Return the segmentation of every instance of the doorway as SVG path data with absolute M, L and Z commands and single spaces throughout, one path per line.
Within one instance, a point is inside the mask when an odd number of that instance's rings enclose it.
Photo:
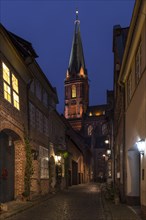
M 9 135 L 2 131 L 1 133 L 0 131 L 0 202 L 2 202 L 2 203 L 10 201 L 14 199 L 14 178 L 15 162 L 15 158 L 14 145 L 9 143 Z

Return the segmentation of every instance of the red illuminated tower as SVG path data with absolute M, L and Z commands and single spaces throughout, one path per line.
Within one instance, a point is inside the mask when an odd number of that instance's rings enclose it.
M 65 117 L 70 123 L 75 130 L 80 130 L 81 128 L 82 118 L 83 114 L 86 112 L 89 102 L 88 104 L 89 96 L 89 90 L 88 77 L 87 70 L 85 64 L 84 56 L 81 37 L 80 30 L 80 22 L 78 19 L 78 11 L 76 11 L 75 29 L 74 32 L 73 40 L 70 57 L 69 63 L 64 84 L 65 84 L 65 106 L 64 113 Z

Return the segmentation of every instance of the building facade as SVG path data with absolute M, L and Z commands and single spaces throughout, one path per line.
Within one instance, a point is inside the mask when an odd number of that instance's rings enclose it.
M 0 106 L 0 196 L 0 203 L 4 203 L 16 199 L 22 199 L 44 194 L 65 188 L 69 185 L 83 183 L 84 164 L 83 153 L 80 148 L 80 144 L 76 140 L 76 134 L 67 134 L 68 128 L 66 121 L 56 110 L 56 104 L 58 103 L 58 99 L 56 89 L 51 84 L 36 61 L 37 55 L 32 46 L 31 43 L 12 33 L 5 29 L 4 25 L 0 25 L 0 81 L 1 85 L 0 90 L 0 95 L 1 99 Z M 69 182 L 68 173 L 70 173 L 70 180 Z M 26 193 L 26 187 L 28 191 Z
M 0 202 L 6 202 L 12 200 L 21 194 L 24 190 L 25 161 L 25 146 L 24 137 L 28 132 L 28 120 L 27 97 L 27 87 L 29 82 L 31 78 L 31 74 L 27 68 L 25 63 L 22 57 L 22 51 L 19 53 L 14 44 L 15 43 L 15 39 L 11 33 L 9 32 L 1 25 L 0 28 L 0 81 L 1 84 L 0 89 L 0 147 L 0 186 Z M 31 47 L 31 53 L 36 54 Z
M 146 122 L 145 124 L 146 113 L 145 109 L 146 103 L 146 91 L 145 87 L 146 77 L 145 69 L 146 63 L 146 22 L 145 18 L 146 14 L 146 1 L 141 0 L 135 2 L 135 4 L 126 43 L 122 62 L 118 80 L 118 83 L 124 85 L 125 100 L 124 98 L 125 109 L 124 107 L 125 115 L 125 162 L 126 168 L 125 172 L 126 180 L 125 188 L 126 198 L 128 204 L 140 204 L 143 217 L 146 218 L 146 176 L 145 172 L 146 166 L 145 160 L 146 162 Z M 141 149 L 138 148 L 140 143 Z
M 125 151 L 125 116 L 124 112 L 125 106 L 124 100 L 125 96 L 123 85 L 120 85 L 118 82 L 119 75 L 122 62 L 123 55 L 127 37 L 129 28 L 123 28 L 119 25 L 115 25 L 113 29 L 113 43 L 114 63 L 114 122 L 113 126 L 114 130 L 114 152 L 113 156 L 114 160 L 114 177 L 115 183 L 118 187 L 121 201 L 126 201 L 125 192 L 125 183 L 126 177 L 125 170 L 126 172 Z

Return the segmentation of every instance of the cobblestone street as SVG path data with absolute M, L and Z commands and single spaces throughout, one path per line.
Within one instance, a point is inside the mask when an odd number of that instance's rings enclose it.
M 97 186 L 97 184 L 89 184 L 87 185 L 83 185 L 73 186 L 68 190 L 58 193 L 51 198 L 44 202 L 21 213 L 17 214 L 17 215 L 10 218 L 8 219 L 15 220 L 29 220 L 33 219 L 38 220 L 83 220 L 81 219 L 88 220 L 103 220 L 105 219 L 104 214 L 100 192 Z

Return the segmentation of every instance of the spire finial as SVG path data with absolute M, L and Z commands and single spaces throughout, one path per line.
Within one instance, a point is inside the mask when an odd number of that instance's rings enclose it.
M 79 24 L 80 22 L 78 18 L 78 16 L 79 12 L 77 8 L 76 11 L 76 16 L 75 25 L 76 23 Z
M 79 13 L 77 8 L 76 11 L 76 20 L 78 20 L 78 13 Z

